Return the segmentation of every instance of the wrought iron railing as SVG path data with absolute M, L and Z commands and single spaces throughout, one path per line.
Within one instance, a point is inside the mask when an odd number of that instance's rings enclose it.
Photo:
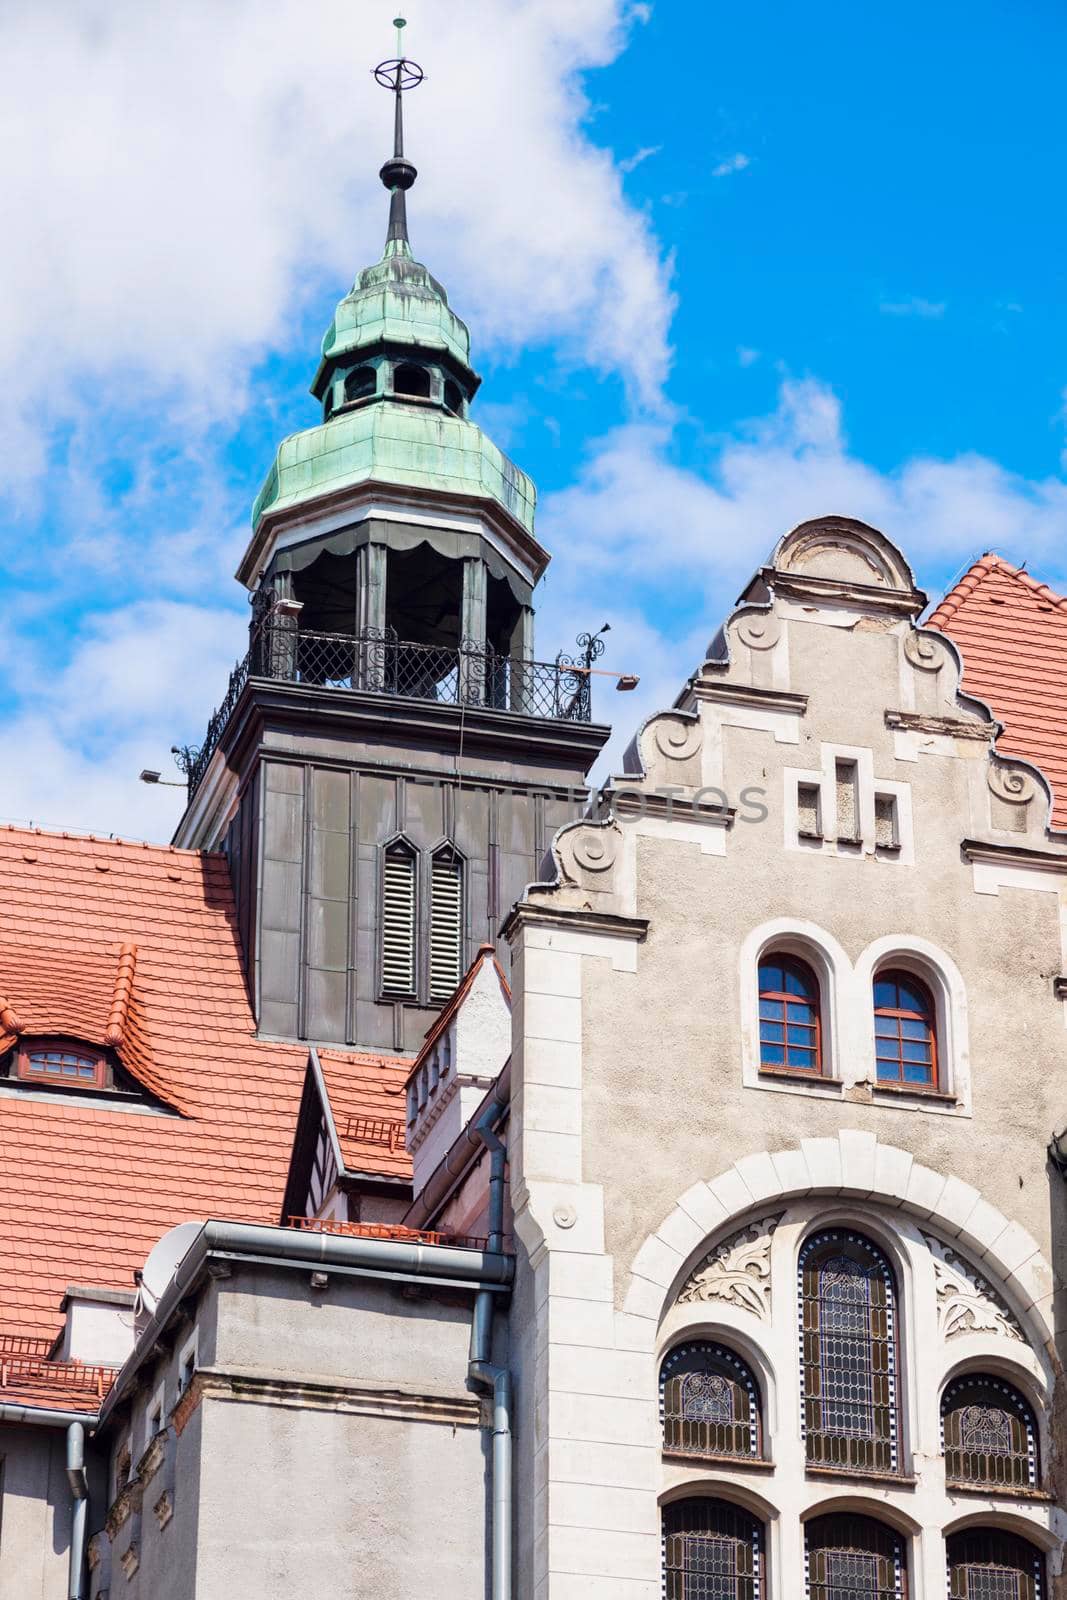
M 435 702 L 442 705 L 496 710 L 539 718 L 576 722 L 591 721 L 590 660 L 560 654 L 552 664 L 519 659 L 465 641 L 457 648 L 417 643 L 399 639 L 392 630 L 368 630 L 354 635 L 303 629 L 290 617 L 269 615 L 253 632 L 250 650 L 232 670 L 224 699 L 211 718 L 202 744 L 172 748 L 177 762 L 187 776 L 190 794 L 195 792 L 249 677 Z

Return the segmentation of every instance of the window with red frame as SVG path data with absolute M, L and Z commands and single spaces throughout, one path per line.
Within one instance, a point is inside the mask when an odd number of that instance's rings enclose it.
M 759 963 L 759 1027 L 761 1068 L 815 1075 L 822 1073 L 822 1049 L 818 979 L 812 969 L 800 959 L 787 954 L 769 954 Z
M 21 1081 L 68 1088 L 99 1089 L 107 1086 L 108 1063 L 103 1051 L 73 1041 L 60 1039 L 37 1039 L 21 1043 L 16 1060 L 16 1076 Z
M 909 972 L 893 970 L 879 973 L 874 980 L 875 1045 L 878 1081 L 921 1089 L 935 1089 L 938 1085 L 938 1073 L 935 1008 L 931 993 L 923 983 Z

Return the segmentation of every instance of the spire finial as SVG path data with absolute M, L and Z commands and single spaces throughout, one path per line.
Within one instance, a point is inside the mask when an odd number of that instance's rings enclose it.
M 397 31 L 397 54 L 394 59 L 382 62 L 373 70 L 376 81 L 393 92 L 395 101 L 394 128 L 394 154 L 380 169 L 381 180 L 391 195 L 390 212 L 386 249 L 395 242 L 403 247 L 408 245 L 405 193 L 413 184 L 417 175 L 415 166 L 405 158 L 403 148 L 403 94 L 423 82 L 424 73 L 418 64 L 406 58 L 403 53 L 403 31 L 407 20 L 398 16 L 393 21 Z

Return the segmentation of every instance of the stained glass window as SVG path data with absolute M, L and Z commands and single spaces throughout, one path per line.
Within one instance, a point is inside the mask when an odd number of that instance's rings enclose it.
M 852 1515 L 832 1515 L 814 1519 L 806 1525 L 805 1534 L 808 1600 L 906 1600 L 906 1565 L 902 1541 L 893 1530 L 870 1518 Z
M 762 1572 L 762 1527 L 751 1515 L 729 1502 L 711 1499 L 690 1499 L 666 1507 L 663 1522 L 665 1600 L 760 1600 Z
M 1039 1486 L 1037 1432 L 1033 1411 L 1020 1394 L 1003 1380 L 979 1374 L 969 1374 L 948 1385 L 942 1400 L 942 1425 L 947 1479 L 951 1482 L 977 1484 L 1008 1489 Z
M 758 1456 L 761 1448 L 759 1399 L 756 1385 L 749 1367 L 729 1349 L 716 1343 L 700 1341 L 682 1345 L 669 1352 L 662 1365 L 660 1388 L 664 1449 L 689 1454 L 738 1457 Z
M 1026 1541 L 1002 1530 L 978 1528 L 951 1536 L 947 1543 L 949 1592 L 950 1600 L 1045 1600 L 1044 1563 L 1040 1552 Z
M 803 1416 L 808 1461 L 812 1464 L 855 1471 L 897 1471 L 898 1407 L 894 1282 L 889 1265 L 877 1247 L 855 1233 L 834 1230 L 809 1238 L 801 1253 L 799 1290 L 802 1350 Z

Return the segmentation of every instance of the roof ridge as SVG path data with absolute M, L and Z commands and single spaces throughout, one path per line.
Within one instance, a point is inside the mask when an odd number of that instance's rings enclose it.
M 987 551 L 974 561 L 966 571 L 945 594 L 922 626 L 943 629 L 965 600 L 993 570 L 1007 566 L 996 553 Z
M 115 1047 L 122 1045 L 136 966 L 137 945 L 127 942 L 121 946 L 111 1006 L 108 1015 L 104 1033 L 104 1042 Z

